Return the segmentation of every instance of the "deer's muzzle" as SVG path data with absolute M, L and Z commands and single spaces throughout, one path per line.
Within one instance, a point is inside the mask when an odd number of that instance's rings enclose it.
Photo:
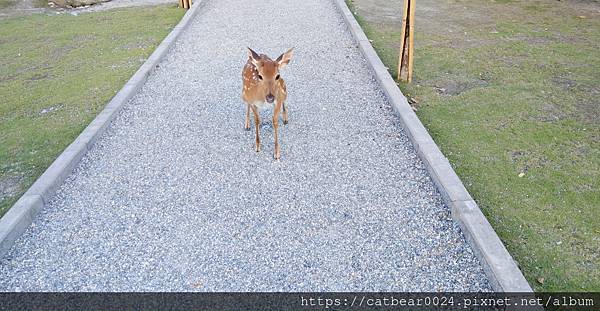
M 266 97 L 266 101 L 269 103 L 273 103 L 273 102 L 275 98 L 272 94 L 268 94 Z

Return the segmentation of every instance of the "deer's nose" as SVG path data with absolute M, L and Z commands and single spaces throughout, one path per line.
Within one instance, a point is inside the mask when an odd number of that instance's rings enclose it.
M 266 97 L 266 101 L 269 103 L 273 103 L 274 99 L 275 99 L 273 95 L 272 94 L 268 94 Z

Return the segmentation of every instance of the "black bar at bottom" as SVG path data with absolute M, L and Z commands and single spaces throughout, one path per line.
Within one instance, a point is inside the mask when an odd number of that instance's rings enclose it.
M 484 310 L 529 310 L 533 309 L 564 310 L 600 310 L 600 293 L 435 293 L 384 293 L 352 292 L 330 293 L 307 292 L 305 293 L 0 293 L 0 310 L 148 310 L 357 310 L 427 310 L 436 309 L 459 310 L 473 309 Z

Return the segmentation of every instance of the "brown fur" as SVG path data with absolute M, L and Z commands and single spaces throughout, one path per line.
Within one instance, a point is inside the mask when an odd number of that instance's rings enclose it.
M 273 60 L 263 54 L 259 55 L 248 47 L 248 60 L 243 69 L 242 74 L 243 83 L 242 98 L 247 105 L 245 124 L 244 126 L 246 130 L 250 130 L 250 111 L 252 110 L 254 117 L 256 133 L 256 152 L 260 151 L 259 127 L 260 123 L 258 110 L 260 106 L 267 105 L 268 100 L 272 99 L 274 103 L 273 124 L 274 131 L 275 149 L 274 155 L 275 159 L 280 159 L 280 147 L 278 141 L 278 124 L 279 114 L 283 109 L 283 118 L 284 124 L 288 124 L 288 117 L 285 102 L 287 95 L 286 83 L 280 75 L 279 70 L 287 65 L 290 61 L 292 54 L 292 48 L 275 60 Z

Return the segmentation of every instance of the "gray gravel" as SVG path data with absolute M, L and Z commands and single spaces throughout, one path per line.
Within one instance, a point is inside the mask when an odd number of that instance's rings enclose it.
M 481 267 L 444 204 L 346 28 L 333 3 L 326 0 L 209 1 L 160 66 L 64 184 L 52 202 L 39 215 L 32 226 L 0 262 L 0 291 L 47 291 L 318 291 L 491 290 Z M 288 83 L 290 123 L 281 127 L 282 161 L 273 161 L 273 138 L 269 111 L 265 111 L 261 132 L 263 148 L 259 154 L 253 150 L 253 131 L 243 131 L 244 107 L 240 99 L 242 67 L 246 59 L 246 45 L 274 57 L 295 45 L 295 56 L 282 75 Z

